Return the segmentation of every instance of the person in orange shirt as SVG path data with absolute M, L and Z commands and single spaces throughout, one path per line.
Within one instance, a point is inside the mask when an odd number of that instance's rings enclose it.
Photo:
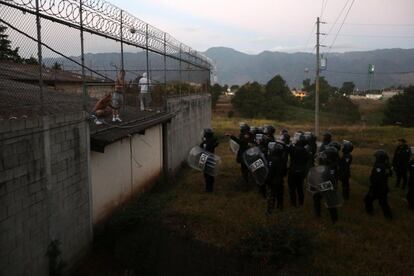
M 92 111 L 92 115 L 95 116 L 95 122 L 97 125 L 101 125 L 102 123 L 102 121 L 98 119 L 105 116 L 105 113 L 111 112 L 112 108 L 111 106 L 112 98 L 112 94 L 108 94 L 106 95 L 96 103 Z

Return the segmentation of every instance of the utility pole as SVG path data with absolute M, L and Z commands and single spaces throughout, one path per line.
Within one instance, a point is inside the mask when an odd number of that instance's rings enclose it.
M 319 100 L 320 86 L 319 82 L 320 74 L 320 26 L 320 19 L 321 18 L 317 17 L 317 23 L 316 21 L 317 26 L 316 39 L 316 69 L 315 90 L 315 134 L 318 138 L 319 134 Z

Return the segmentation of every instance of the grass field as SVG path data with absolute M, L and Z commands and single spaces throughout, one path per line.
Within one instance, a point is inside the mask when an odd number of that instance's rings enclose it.
M 300 209 L 290 208 L 287 203 L 285 210 L 268 217 L 265 213 L 265 202 L 254 187 L 244 187 L 239 176 L 239 168 L 223 134 L 230 132 L 236 133 L 239 119 L 214 118 L 213 126 L 220 138 L 221 144 L 216 152 L 223 160 L 221 172 L 216 181 L 215 193 L 211 195 L 203 193 L 203 178 L 198 172 L 187 170 L 172 191 L 177 195 L 162 212 L 163 219 L 173 227 L 178 218 L 196 238 L 218 246 L 230 248 L 250 232 L 253 226 L 274 224 L 287 216 L 297 224 L 308 228 L 317 234 L 318 246 L 312 258 L 312 264 L 305 269 L 308 275 L 414 275 L 414 212 L 408 208 L 404 193 L 394 188 L 394 178 L 390 182 L 390 204 L 396 217 L 392 222 L 384 219 L 378 205 L 376 205 L 375 215 L 371 217 L 365 214 L 363 207 L 363 197 L 367 191 L 369 175 L 373 160 L 373 154 L 376 149 L 382 148 L 392 153 L 397 138 L 405 137 L 410 141 L 414 141 L 414 130 L 395 127 L 370 127 L 348 126 L 330 127 L 334 140 L 341 141 L 345 138 L 354 142 L 356 147 L 353 153 L 354 163 L 352 167 L 351 198 L 340 210 L 340 222 L 336 225 L 331 225 L 326 212 L 322 220 L 316 220 L 313 216 L 310 197 L 306 198 L 305 207 Z M 273 124 L 279 128 L 286 127 L 291 131 L 312 129 L 309 124 L 300 124 L 259 120 L 247 121 L 253 125 Z
M 268 227 L 287 219 L 297 227 L 311 231 L 314 235 L 314 250 L 310 253 L 307 261 L 290 262 L 286 265 L 298 275 L 414 275 L 414 211 L 409 209 L 405 197 L 405 193 L 394 187 L 394 178 L 390 180 L 390 203 L 395 218 L 391 221 L 385 219 L 377 202 L 374 216 L 369 216 L 364 212 L 363 198 L 368 189 L 368 179 L 373 161 L 373 154 L 376 149 L 383 148 L 392 156 L 398 138 L 404 137 L 410 142 L 414 141 L 414 130 L 391 126 L 341 125 L 332 126 L 330 120 L 322 120 L 322 130 L 331 130 L 335 141 L 352 140 L 355 146 L 351 182 L 351 198 L 340 210 L 339 223 L 332 225 L 325 209 L 321 219 L 316 219 L 313 214 L 311 198 L 306 194 L 304 208 L 294 208 L 289 206 L 286 184 L 285 180 L 285 209 L 274 213 L 270 216 L 265 213 L 266 203 L 253 183 L 247 186 L 241 181 L 239 166 L 235 161 L 235 155 L 229 150 L 228 141 L 224 134 L 229 133 L 237 134 L 239 121 L 243 121 L 256 126 L 272 123 L 278 129 L 287 128 L 291 134 L 298 130 L 312 130 L 311 120 L 302 120 L 311 113 L 297 116 L 291 121 L 280 122 L 265 120 L 247 120 L 239 118 L 214 117 L 212 125 L 221 142 L 216 152 L 223 160 L 220 173 L 216 178 L 214 194 L 205 194 L 202 174 L 196 171 L 184 168 L 175 184 L 168 184 L 158 192 L 151 193 L 139 210 L 129 211 L 126 221 L 132 225 L 134 221 L 131 216 L 155 218 L 172 229 L 211 245 L 230 250 L 238 246 L 241 239 L 248 237 L 257 226 Z

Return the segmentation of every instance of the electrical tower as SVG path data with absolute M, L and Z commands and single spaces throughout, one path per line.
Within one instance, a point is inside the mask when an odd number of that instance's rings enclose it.
M 372 88 L 372 81 L 374 76 L 375 66 L 376 65 L 370 64 L 369 63 L 368 70 L 368 91 L 371 92 Z

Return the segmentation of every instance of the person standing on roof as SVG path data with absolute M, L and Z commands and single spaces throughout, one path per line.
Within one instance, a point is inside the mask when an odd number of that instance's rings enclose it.
M 143 111 L 151 111 L 150 107 L 152 100 L 150 88 L 151 82 L 147 75 L 146 71 L 145 73 L 143 73 L 142 77 L 139 81 L 140 94 L 139 96 L 140 110 Z
M 119 110 L 121 107 L 123 100 L 123 95 L 125 87 L 125 70 L 121 69 L 123 70 L 120 70 L 117 76 L 115 83 L 115 89 L 113 93 L 112 94 L 112 104 L 111 102 L 112 109 L 113 119 L 112 117 L 112 122 L 122 122 L 122 121 L 119 115 Z

